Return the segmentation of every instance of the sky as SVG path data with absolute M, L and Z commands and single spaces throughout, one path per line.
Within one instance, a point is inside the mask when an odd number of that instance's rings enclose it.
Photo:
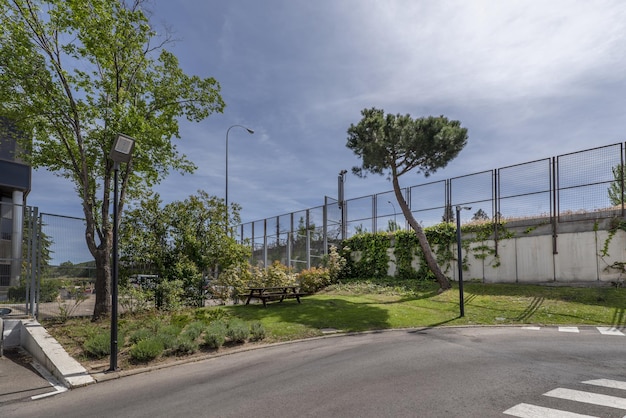
M 218 1 L 196 0 L 153 0 L 147 4 L 152 23 L 159 31 L 172 30 L 176 43 L 168 45 L 187 74 L 217 79 L 227 108 L 199 123 L 180 120 L 180 140 L 173 140 L 179 150 L 199 167 L 193 175 L 172 174 L 156 187 L 165 203 L 182 200 L 202 189 L 214 196 L 224 197 L 226 180 L 226 133 L 233 124 L 254 129 L 254 135 L 237 126 L 228 131 L 228 200 L 240 204 L 243 223 L 323 205 L 325 196 L 336 198 L 338 172 L 360 165 L 360 160 L 346 145 L 348 127 L 360 121 L 362 109 L 374 107 L 415 117 L 446 115 L 468 129 L 469 141 L 457 158 L 428 179 L 411 172 L 401 178 L 402 188 L 625 141 L 626 109 L 626 2 L 619 0 L 569 1 L 405 0 L 240 0 Z M 40 212 L 82 217 L 81 205 L 72 184 L 43 170 L 34 171 L 28 205 L 38 206 Z M 347 200 L 393 189 L 386 177 L 360 178 L 348 173 L 344 190 Z

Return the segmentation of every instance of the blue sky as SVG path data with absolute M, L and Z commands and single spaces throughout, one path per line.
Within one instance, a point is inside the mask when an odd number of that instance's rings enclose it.
M 242 204 L 242 221 L 247 222 L 321 205 L 325 195 L 336 197 L 338 172 L 361 163 L 345 145 L 349 125 L 359 121 L 362 108 L 379 107 L 390 113 L 408 113 L 415 117 L 441 114 L 460 121 L 469 133 L 468 145 L 449 166 L 427 179 L 411 172 L 400 179 L 404 187 L 610 144 L 626 140 L 626 3 L 622 1 L 476 1 L 454 0 L 433 1 L 385 0 L 235 0 L 223 1 L 189 0 L 156 0 L 148 4 L 156 29 L 170 28 L 178 41 L 167 48 L 176 54 L 185 73 L 206 77 L 213 76 L 220 82 L 226 110 L 195 125 L 183 119 L 177 147 L 199 167 L 193 175 L 172 174 L 156 188 L 165 202 L 181 200 L 201 189 L 223 198 L 225 191 L 225 146 L 227 129 L 237 123 L 255 130 L 253 136 L 236 127 L 229 133 L 229 201 Z M 34 172 L 28 202 L 42 212 L 74 216 L 83 216 L 73 185 L 42 170 Z M 347 199 L 391 190 L 391 184 L 384 177 L 370 176 L 364 179 L 348 174 L 345 191 Z

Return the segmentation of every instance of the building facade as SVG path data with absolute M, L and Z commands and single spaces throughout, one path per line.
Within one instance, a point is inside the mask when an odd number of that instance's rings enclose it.
M 19 147 L 17 141 L 18 133 L 11 123 L 5 119 L 0 119 L 0 291 L 4 291 L 10 286 L 15 286 L 19 284 L 22 256 L 24 211 L 27 197 L 31 187 L 31 167 L 19 157 Z

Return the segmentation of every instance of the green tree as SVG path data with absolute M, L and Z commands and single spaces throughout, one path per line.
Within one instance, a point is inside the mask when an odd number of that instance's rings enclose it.
M 489 220 L 489 217 L 487 213 L 481 208 L 476 212 L 475 212 L 472 218 L 472 220 L 477 221 Z
M 448 162 L 457 156 L 467 142 L 467 130 L 461 127 L 459 121 L 451 121 L 443 116 L 412 119 L 410 115 L 384 114 L 383 110 L 372 108 L 361 111 L 362 119 L 357 125 L 351 124 L 348 130 L 347 146 L 362 160 L 362 166 L 352 168 L 353 173 L 361 177 L 368 173 L 386 175 L 392 182 L 395 196 L 408 223 L 416 233 L 418 241 L 423 252 L 428 266 L 435 276 L 442 290 L 451 288 L 449 280 L 442 272 L 422 228 L 413 216 L 402 194 L 399 182 L 399 177 L 412 170 L 416 169 L 427 177 L 438 169 L 446 166 Z
M 232 228 L 240 222 L 238 205 L 232 203 L 228 213 L 222 199 L 209 195 L 203 191 L 198 191 L 196 195 L 191 196 L 184 200 L 170 203 L 162 207 L 158 194 L 146 199 L 140 206 L 128 210 L 121 226 L 121 252 L 123 264 L 139 271 L 158 275 L 162 282 L 181 281 L 184 291 L 183 295 L 192 305 L 201 302 L 204 278 L 210 276 L 213 269 L 218 266 L 222 270 L 245 264 L 250 256 L 248 247 L 238 244 L 233 237 Z
M 164 48 L 170 43 L 169 37 L 158 38 L 145 13 L 143 0 L 118 1 L 106 0 L 0 0 L 0 115 L 11 119 L 29 140 L 18 139 L 27 153 L 25 157 L 34 168 L 43 168 L 72 181 L 81 200 L 86 223 L 85 237 L 87 246 L 96 261 L 96 300 L 93 319 L 106 315 L 110 309 L 112 226 L 111 217 L 113 162 L 107 157 L 118 133 L 124 133 L 136 139 L 132 162 L 122 165 L 120 172 L 120 196 L 118 210 L 121 214 L 126 200 L 138 198 L 173 169 L 182 172 L 193 172 L 195 165 L 178 152 L 171 139 L 179 136 L 178 118 L 185 117 L 191 121 L 199 121 L 225 108 L 216 79 L 186 75 L 180 68 L 176 57 Z
M 621 206 L 624 201 L 624 174 L 625 170 L 624 165 L 620 164 L 612 168 L 614 180 L 610 185 L 608 189 L 608 194 L 610 201 L 613 206 Z

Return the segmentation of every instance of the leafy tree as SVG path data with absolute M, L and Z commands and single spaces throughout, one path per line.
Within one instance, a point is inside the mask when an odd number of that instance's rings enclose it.
M 86 244 L 96 263 L 96 300 L 93 319 L 106 315 L 110 309 L 112 226 L 111 217 L 113 162 L 107 157 L 118 133 L 124 133 L 136 139 L 132 162 L 122 165 L 120 172 L 120 196 L 118 209 L 121 214 L 126 200 L 138 198 L 172 170 L 191 172 L 196 168 L 185 156 L 178 153 L 171 139 L 179 136 L 178 118 L 185 117 L 191 121 L 199 121 L 224 108 L 216 79 L 186 75 L 180 68 L 176 57 L 164 48 L 170 43 L 170 37 L 158 38 L 143 9 L 144 0 L 115 1 L 107 0 L 0 0 L 0 115 L 9 118 L 28 139 L 16 138 L 27 152 L 24 157 L 35 168 L 44 168 L 73 182 L 86 220 Z
M 238 205 L 232 204 L 228 213 L 222 200 L 199 190 L 197 194 L 182 201 L 173 202 L 161 207 L 160 196 L 156 194 L 147 199 L 139 206 L 128 210 L 121 226 L 121 259 L 124 265 L 141 272 L 147 272 L 158 275 L 162 283 L 170 281 L 181 281 L 184 292 L 183 296 L 192 304 L 198 304 L 202 299 L 204 280 L 217 265 L 223 270 L 244 264 L 250 256 L 249 249 L 237 243 L 232 234 L 233 226 L 240 222 Z
M 610 185 L 608 189 L 608 194 L 610 201 L 613 206 L 621 206 L 624 201 L 623 193 L 624 187 L 624 174 L 625 170 L 624 165 L 620 164 L 612 168 L 614 180 Z
M 489 220 L 489 217 L 487 213 L 482 209 L 478 209 L 478 211 L 473 214 L 472 220 L 476 221 Z
M 449 161 L 456 157 L 467 142 L 467 130 L 461 127 L 459 121 L 451 121 L 443 116 L 412 119 L 410 115 L 385 115 L 382 109 L 371 108 L 362 110 L 362 119 L 357 125 L 351 124 L 348 130 L 347 146 L 362 160 L 362 166 L 352 168 L 353 173 L 361 177 L 368 173 L 381 175 L 386 174 L 392 182 L 396 198 L 406 219 L 415 232 L 429 268 L 435 276 L 442 290 L 448 289 L 452 286 L 446 276 L 442 273 L 422 228 L 413 216 L 402 194 L 399 182 L 399 177 L 412 170 L 416 169 L 427 177 L 438 169 L 446 166 Z

